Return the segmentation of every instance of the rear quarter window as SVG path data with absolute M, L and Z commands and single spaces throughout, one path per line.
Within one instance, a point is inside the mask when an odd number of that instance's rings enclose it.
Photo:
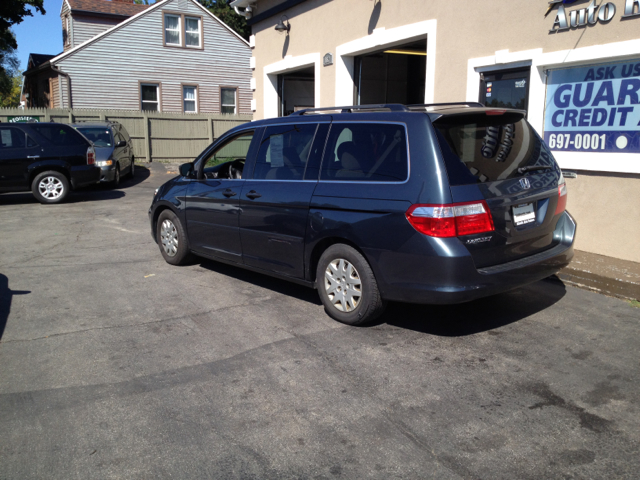
M 23 131 L 17 128 L 5 127 L 0 127 L 0 148 L 7 149 L 24 148 L 25 146 L 26 135 Z
M 73 128 L 62 124 L 33 124 L 29 126 L 37 133 L 56 146 L 78 146 L 87 145 L 87 141 Z
M 332 124 L 325 150 L 321 171 L 320 180 L 376 182 L 401 182 L 406 180 L 408 176 L 408 163 L 405 126 L 400 124 L 363 123 L 336 123 Z

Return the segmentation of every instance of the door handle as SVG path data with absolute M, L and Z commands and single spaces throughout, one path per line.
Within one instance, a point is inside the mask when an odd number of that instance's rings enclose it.
M 27 158 L 32 159 L 36 159 L 41 157 L 39 155 L 35 155 L 33 156 L 27 156 Z
M 232 189 L 228 189 L 223 192 L 223 195 L 228 198 L 235 196 L 237 193 L 231 190 Z
M 261 197 L 261 194 L 257 193 L 255 190 L 251 190 L 250 192 L 246 194 L 246 198 L 247 197 L 251 199 L 255 199 Z

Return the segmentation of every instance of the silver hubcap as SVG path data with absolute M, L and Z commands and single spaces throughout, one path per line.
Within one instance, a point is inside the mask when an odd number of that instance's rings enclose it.
M 178 246 L 178 237 L 177 230 L 173 222 L 169 220 L 164 220 L 161 226 L 161 240 L 162 246 L 166 254 L 171 257 L 176 255 Z
M 61 197 L 64 191 L 64 185 L 58 178 L 51 176 L 42 179 L 38 185 L 38 189 L 40 193 L 44 198 L 49 199 L 56 199 Z
M 360 302 L 362 294 L 362 287 L 359 274 L 356 269 L 351 263 L 344 259 L 335 259 L 329 263 L 325 272 L 324 283 L 326 292 L 333 306 L 340 311 L 345 312 L 350 312 L 356 309 Z

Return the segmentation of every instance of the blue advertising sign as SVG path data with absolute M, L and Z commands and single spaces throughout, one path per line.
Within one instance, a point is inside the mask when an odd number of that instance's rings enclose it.
M 562 151 L 640 153 L 640 59 L 630 61 L 550 71 L 548 79 L 544 132 L 544 138 L 551 150 Z

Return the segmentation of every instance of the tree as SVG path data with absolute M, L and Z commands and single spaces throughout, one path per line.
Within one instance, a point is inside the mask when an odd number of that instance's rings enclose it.
M 155 3 L 154 0 L 134 0 L 134 4 L 143 5 L 149 5 Z
M 22 83 L 23 81 L 22 70 L 16 70 L 11 80 L 12 84 L 9 95 L 0 94 L 0 108 L 14 108 L 19 106 L 20 102 L 20 98 Z
M 199 0 L 202 5 L 204 6 L 223 22 L 245 39 L 248 40 L 251 34 L 251 30 L 243 16 L 237 14 L 233 8 L 229 4 L 231 0 Z
M 12 25 L 21 23 L 25 17 L 33 16 L 33 11 L 27 6 L 31 6 L 37 13 L 46 14 L 43 5 L 44 0 L 0 0 L 0 94 L 4 97 L 10 95 L 13 83 L 13 79 L 19 67 L 19 62 L 15 53 L 18 46 L 15 36 L 11 29 Z

